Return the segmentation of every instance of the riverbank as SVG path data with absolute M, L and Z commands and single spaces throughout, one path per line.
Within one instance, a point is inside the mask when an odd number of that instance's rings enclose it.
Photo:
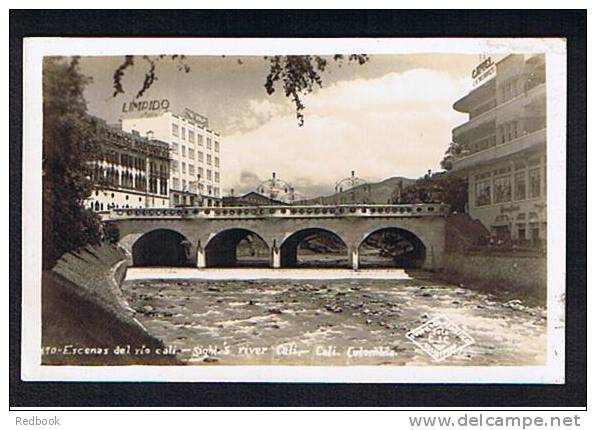
M 181 364 L 175 357 L 158 354 L 135 354 L 139 349 L 155 351 L 162 351 L 165 347 L 162 341 L 148 333 L 135 316 L 120 288 L 120 284 L 124 279 L 128 262 L 125 254 L 115 246 L 106 244 L 95 247 L 88 247 L 62 256 L 53 269 L 42 273 L 42 365 L 80 365 Z

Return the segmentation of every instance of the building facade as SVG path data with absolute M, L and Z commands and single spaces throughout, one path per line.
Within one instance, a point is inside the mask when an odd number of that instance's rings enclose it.
M 121 123 L 122 130 L 130 132 L 135 131 L 146 136 L 151 136 L 168 143 L 170 150 L 170 174 L 169 193 L 171 206 L 221 206 L 221 139 L 219 134 L 208 129 L 208 119 L 186 108 L 180 116 L 170 112 L 163 112 L 149 116 L 141 116 L 133 118 L 124 118 Z
M 546 178 L 546 101 L 545 60 L 543 55 L 523 55 L 513 54 L 493 64 L 490 59 L 473 72 L 473 76 L 481 73 L 491 76 L 454 104 L 455 111 L 469 114 L 468 121 L 452 130 L 453 152 L 452 172 L 468 178 L 468 211 L 471 217 L 480 220 L 496 237 L 523 242 L 540 242 L 545 240 L 547 223 Z
M 98 135 L 100 139 L 100 155 L 97 159 L 90 162 L 94 187 L 91 195 L 85 202 L 86 207 L 95 211 L 105 211 L 115 208 L 157 208 L 169 206 L 169 149 L 167 143 L 154 139 L 149 139 L 142 137 L 137 133 L 127 133 L 107 126 L 103 121 L 98 119 Z

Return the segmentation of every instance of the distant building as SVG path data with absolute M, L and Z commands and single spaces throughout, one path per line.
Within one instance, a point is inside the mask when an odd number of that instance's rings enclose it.
M 485 60 L 473 73 L 477 86 L 453 105 L 455 110 L 469 114 L 469 120 L 451 131 L 456 150 L 451 172 L 468 178 L 468 211 L 471 217 L 479 220 L 494 234 L 503 239 L 543 241 L 546 237 L 547 212 L 546 207 L 546 107 L 545 62 L 544 55 L 521 55 L 513 54 L 493 64 L 491 59 Z
M 167 143 L 154 139 L 149 139 L 142 137 L 136 133 L 127 133 L 108 126 L 102 120 L 96 119 L 99 125 L 98 134 L 100 138 L 100 155 L 97 159 L 90 162 L 94 187 L 91 195 L 85 202 L 85 206 L 95 211 L 102 211 L 119 208 L 169 207 L 168 183 L 169 177 L 169 149 Z
M 130 117 L 122 119 L 122 129 L 130 132 L 134 130 L 144 135 L 152 136 L 168 143 L 170 148 L 170 205 L 175 206 L 221 206 L 221 159 L 220 155 L 221 145 L 221 139 L 218 133 L 209 129 L 207 118 L 194 112 L 189 109 L 185 109 L 181 116 L 166 111 L 144 116 Z
M 287 204 L 281 201 L 273 199 L 263 195 L 256 192 L 250 192 L 241 196 L 227 196 L 223 198 L 223 206 L 231 207 L 236 206 L 260 206 L 278 205 L 282 205 Z

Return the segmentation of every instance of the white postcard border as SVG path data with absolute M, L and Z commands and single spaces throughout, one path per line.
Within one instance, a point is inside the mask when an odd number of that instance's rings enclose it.
M 488 383 L 564 383 L 565 366 L 565 246 L 551 246 L 566 243 L 566 45 L 564 39 L 498 38 L 491 39 L 441 38 L 416 39 L 410 38 L 288 39 L 212 38 L 25 38 L 23 54 L 23 141 L 22 248 L 22 317 L 21 378 L 25 381 L 132 381 L 155 382 L 329 382 Z M 456 53 L 535 53 L 546 52 L 547 78 L 547 113 L 548 245 L 547 249 L 548 271 L 547 314 L 548 350 L 547 366 L 430 366 L 426 367 L 368 366 L 122 366 L 41 366 L 41 243 L 42 231 L 41 194 L 42 120 L 42 57 L 49 55 L 120 55 L 129 54 L 242 55 L 367 53 L 373 54 Z

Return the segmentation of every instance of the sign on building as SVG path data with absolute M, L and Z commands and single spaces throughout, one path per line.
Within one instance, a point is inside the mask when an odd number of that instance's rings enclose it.
M 122 110 L 123 113 L 133 113 L 156 112 L 167 111 L 170 106 L 170 101 L 167 99 L 163 99 L 161 100 L 140 100 L 123 103 Z
M 208 127 L 208 118 L 196 112 L 195 112 L 188 108 L 185 108 L 182 114 L 185 118 L 189 120 L 202 127 Z
M 490 79 L 496 76 L 496 66 L 491 57 L 487 57 L 472 71 L 473 87 L 476 87 L 484 83 Z

